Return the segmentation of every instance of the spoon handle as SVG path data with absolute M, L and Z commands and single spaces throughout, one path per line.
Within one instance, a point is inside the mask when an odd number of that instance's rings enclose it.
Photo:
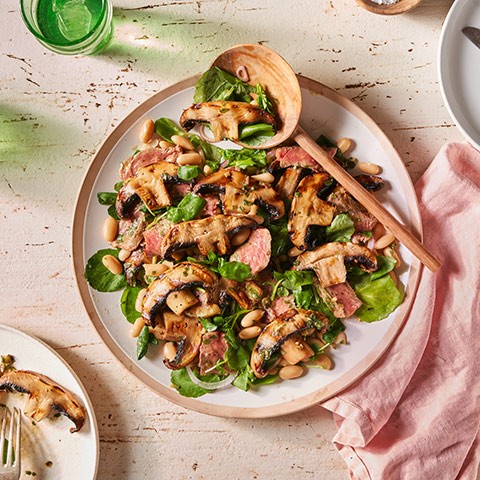
M 436 272 L 442 265 L 405 226 L 401 223 L 387 210 L 383 207 L 373 195 L 366 190 L 348 173 L 334 160 L 328 156 L 325 152 L 299 125 L 294 135 L 295 142 L 300 146 L 310 155 L 359 202 L 373 215 L 404 245 L 432 272 Z

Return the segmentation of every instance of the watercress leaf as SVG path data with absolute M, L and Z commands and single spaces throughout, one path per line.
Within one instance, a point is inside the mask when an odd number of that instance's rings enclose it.
M 127 283 L 124 274 L 119 274 L 117 275 L 110 272 L 103 264 L 102 260 L 105 255 L 112 255 L 116 258 L 118 258 L 118 250 L 110 249 L 102 249 L 97 252 L 92 256 L 91 256 L 87 262 L 85 270 L 85 277 L 90 286 L 94 289 L 101 292 L 111 292 L 120 290 L 126 287 Z
M 197 103 L 221 100 L 225 100 L 250 102 L 252 98 L 249 93 L 255 91 L 253 87 L 217 67 L 213 67 L 205 72 L 195 84 L 194 102 Z
M 185 368 L 180 369 L 172 371 L 170 379 L 171 382 L 182 396 L 196 398 L 209 393 L 209 391 L 200 387 L 192 382 Z
M 108 208 L 107 212 L 109 216 L 110 216 L 116 220 L 120 220 L 119 219 L 118 215 L 116 211 L 115 205 L 110 205 Z
M 334 320 L 329 322 L 329 326 L 327 330 L 322 336 L 324 342 L 328 344 L 332 343 L 339 333 L 345 330 L 345 326 L 341 321 L 340 319 L 334 317 Z
M 153 333 L 149 333 L 149 337 L 148 341 L 149 345 L 157 345 L 159 344 L 159 340 L 157 339 Z
M 304 288 L 306 289 L 302 289 L 299 291 L 294 293 L 294 297 L 295 303 L 298 308 L 306 309 L 306 310 L 310 308 L 311 303 L 313 299 L 313 293 L 311 289 L 312 288 Z
M 258 378 L 254 376 L 250 378 L 250 384 L 256 386 L 267 385 L 275 383 L 279 377 L 277 376 L 279 375 L 268 375 L 263 378 Z
M 248 391 L 250 389 L 249 374 L 248 370 L 244 369 L 238 374 L 232 383 L 232 385 L 244 391 Z
M 194 194 L 188 193 L 180 202 L 176 207 L 172 207 L 166 212 L 165 217 L 172 222 L 177 223 L 184 221 L 188 221 L 194 219 L 198 214 L 202 210 L 206 203 L 205 199 L 202 198 Z
M 204 153 L 207 165 L 214 171 L 218 170 L 221 164 L 224 159 L 223 157 L 224 149 L 223 149 L 204 140 L 200 140 L 200 145 Z
M 275 280 L 283 280 L 282 285 L 285 289 L 286 288 L 291 291 L 299 291 L 301 287 L 313 284 L 313 272 L 306 270 L 288 270 L 283 273 L 278 272 L 274 272 L 273 275 Z
M 255 88 L 255 92 L 257 96 L 256 99 L 258 106 L 264 110 L 268 111 L 269 113 L 273 113 L 273 106 L 264 89 L 261 84 L 257 84 Z
M 234 348 L 231 346 L 228 348 L 225 354 L 225 358 L 230 369 L 237 371 L 241 371 L 245 369 L 249 365 L 250 359 L 250 354 L 248 350 L 240 344 L 238 348 Z
M 272 239 L 271 253 L 272 257 L 283 255 L 285 255 L 292 246 L 289 235 L 288 230 L 288 220 L 286 215 L 285 217 L 275 222 L 271 222 L 266 218 L 262 226 L 266 227 L 270 231 Z
M 115 192 L 98 192 L 97 194 L 97 198 L 98 202 L 102 205 L 114 205 L 116 201 L 117 197 L 117 193 Z
M 404 295 L 402 291 L 397 288 L 392 278 L 388 274 L 372 280 L 371 274 L 361 278 L 360 282 L 354 286 L 355 293 L 362 302 L 362 306 L 354 314 L 361 320 L 365 322 L 373 322 L 384 319 L 398 307 L 402 303 Z
M 183 165 L 179 167 L 177 174 L 180 179 L 187 181 L 194 179 L 201 173 L 201 170 L 199 166 L 195 165 Z
M 116 183 L 115 182 L 114 189 L 117 192 L 119 192 L 119 191 L 124 184 L 124 182 L 122 181 L 120 181 Z
M 396 262 L 394 258 L 388 256 L 378 255 L 377 258 L 377 270 L 371 274 L 371 280 L 375 280 L 387 274 L 395 268 Z
M 224 159 L 228 162 L 228 167 L 236 167 L 242 169 L 246 169 L 250 167 L 256 168 L 260 170 L 265 168 L 267 164 L 266 150 L 256 150 L 243 148 L 236 150 L 224 150 L 223 155 Z
M 240 282 L 244 281 L 251 277 L 251 270 L 250 266 L 242 262 L 234 261 L 226 261 L 220 257 L 218 265 L 218 272 L 222 277 Z
M 207 318 L 199 317 L 199 320 L 201 324 L 205 329 L 208 332 L 214 331 L 218 329 L 217 325 L 209 321 Z
M 176 124 L 176 123 L 171 120 L 167 118 L 160 118 L 155 121 L 155 130 L 157 134 L 165 140 L 171 142 L 171 137 L 174 135 L 184 135 L 187 133 Z
M 137 287 L 127 286 L 123 291 L 120 303 L 121 307 L 121 311 L 126 318 L 129 323 L 134 323 L 137 318 L 142 314 L 136 310 L 135 307 L 136 300 L 140 291 L 143 288 Z
M 141 360 L 146 354 L 148 350 L 150 333 L 149 328 L 146 324 L 142 329 L 137 339 L 137 360 Z
M 354 223 L 350 217 L 347 213 L 343 213 L 336 216 L 335 217 L 330 225 L 326 227 L 326 238 L 327 242 L 349 242 L 351 238 L 355 231 Z

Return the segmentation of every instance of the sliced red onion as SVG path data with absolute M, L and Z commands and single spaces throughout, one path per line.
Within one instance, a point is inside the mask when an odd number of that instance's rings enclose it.
M 236 374 L 232 373 L 228 375 L 225 379 L 217 382 L 206 382 L 199 379 L 198 378 L 190 367 L 186 366 L 185 368 L 190 379 L 194 384 L 206 390 L 216 390 L 224 388 L 230 386 L 233 381 L 236 377 Z
M 215 139 L 211 136 L 207 135 L 207 131 L 205 130 L 207 127 L 207 126 L 203 124 L 198 127 L 198 132 L 201 139 L 208 142 L 209 143 L 217 143 L 213 140 Z
M 250 79 L 248 71 L 246 67 L 247 66 L 241 65 L 243 66 L 238 67 L 236 71 L 236 77 L 245 82 L 248 82 Z

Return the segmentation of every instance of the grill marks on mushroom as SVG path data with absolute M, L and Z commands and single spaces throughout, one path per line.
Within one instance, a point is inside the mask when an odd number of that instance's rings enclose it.
M 160 162 L 143 167 L 138 170 L 135 175 L 129 178 L 121 188 L 118 194 L 116 204 L 116 210 L 119 217 L 124 218 L 128 216 L 133 206 L 137 204 L 141 199 L 149 209 L 153 210 L 165 207 L 171 205 L 172 201 L 166 185 L 179 182 L 177 175 L 178 169 L 178 165 L 167 162 Z
M 216 193 L 220 194 L 222 198 L 223 212 L 227 214 L 256 214 L 257 207 L 262 207 L 272 220 L 277 220 L 281 218 L 285 215 L 285 205 L 282 199 L 276 191 L 270 186 L 257 181 L 239 171 L 235 168 L 228 168 L 217 171 L 198 182 L 194 189 L 195 193 L 205 194 L 210 193 Z
M 257 106 L 244 102 L 222 101 L 214 101 L 195 104 L 183 111 L 180 120 L 181 127 L 188 131 L 192 129 L 196 123 L 210 124 L 213 136 L 215 142 L 225 139 L 230 139 L 235 141 L 239 139 L 239 126 L 260 123 L 270 124 L 275 129 L 277 129 L 277 122 L 274 116 Z
M 150 284 L 144 297 L 142 309 L 142 315 L 145 320 L 146 324 L 155 327 L 157 323 L 163 321 L 162 317 L 160 313 L 167 301 L 167 297 L 172 293 L 187 289 L 192 289 L 198 287 L 202 288 L 208 291 L 214 288 L 217 283 L 217 276 L 208 269 L 200 265 L 186 262 L 177 265 L 168 270 L 157 279 Z
M 328 326 L 328 319 L 322 314 L 318 312 L 308 311 L 297 309 L 290 309 L 267 325 L 257 339 L 253 349 L 250 365 L 255 375 L 259 378 L 265 377 L 270 369 L 276 364 L 278 354 L 282 345 L 288 340 L 294 336 L 300 334 L 311 327 L 315 327 L 321 331 L 325 331 Z
M 301 180 L 295 193 L 291 207 L 288 224 L 288 229 L 291 241 L 300 251 L 309 250 L 315 246 L 315 238 L 313 237 L 311 228 L 314 226 L 327 226 L 331 224 L 335 213 L 335 207 L 319 197 L 331 187 L 331 180 L 329 175 L 324 173 L 317 173 Z
M 24 414 L 38 422 L 44 419 L 52 412 L 56 412 L 66 416 L 76 425 L 69 430 L 73 433 L 79 431 L 84 425 L 86 418 L 86 412 L 84 408 L 75 397 L 74 395 L 49 378 L 45 376 L 35 372 L 24 370 L 12 370 L 4 373 L 0 378 L 0 390 L 22 393 L 28 395 L 24 410 Z
M 202 255 L 207 256 L 210 251 L 222 256 L 232 252 L 231 237 L 244 228 L 254 229 L 258 226 L 257 222 L 251 217 L 244 215 L 216 215 L 207 218 L 185 222 L 173 226 L 163 238 L 161 243 L 160 254 L 163 259 L 171 259 L 174 252 L 196 246 Z

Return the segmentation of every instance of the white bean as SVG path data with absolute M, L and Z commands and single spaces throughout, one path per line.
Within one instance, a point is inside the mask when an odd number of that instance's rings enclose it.
M 385 248 L 395 242 L 395 237 L 392 233 L 387 233 L 381 237 L 375 242 L 374 247 L 376 250 L 380 250 Z
M 234 246 L 238 246 L 241 245 L 246 242 L 250 235 L 251 231 L 250 229 L 246 228 L 241 230 L 234 235 L 231 240 L 231 244 Z
M 203 169 L 203 171 L 204 175 L 208 176 L 209 175 L 212 173 L 212 169 L 209 165 L 205 165 Z
M 171 140 L 175 145 L 179 146 L 184 149 L 189 151 L 194 150 L 194 147 L 190 140 L 187 137 L 179 135 L 172 135 Z
M 363 172 L 369 174 L 376 175 L 380 173 L 382 168 L 378 165 L 373 163 L 363 162 L 359 162 L 358 164 L 358 168 Z
M 135 338 L 137 338 L 145 325 L 145 319 L 142 317 L 138 317 L 133 324 L 130 330 L 130 335 Z
M 250 177 L 260 182 L 268 183 L 272 183 L 275 179 L 275 178 L 271 173 L 267 172 L 259 174 L 255 175 L 253 175 Z
M 118 229 L 118 221 L 113 218 L 109 216 L 105 219 L 103 226 L 103 235 L 104 239 L 108 242 L 112 242 L 117 237 Z
M 345 332 L 343 331 L 336 336 L 333 342 L 334 345 L 342 344 L 345 345 L 347 344 L 347 337 Z
M 300 377 L 304 374 L 305 370 L 302 366 L 298 365 L 290 365 L 282 367 L 279 371 L 279 377 L 284 380 L 294 379 Z
M 384 249 L 383 252 L 384 255 L 387 256 L 394 258 L 396 261 L 395 267 L 393 268 L 397 269 L 402 265 L 402 261 L 398 253 L 394 247 L 392 246 L 391 246 Z
M 185 153 L 180 155 L 177 160 L 178 165 L 198 165 L 202 164 L 203 161 L 201 155 L 196 152 L 188 152 L 190 153 Z
M 121 249 L 119 253 L 118 254 L 118 259 L 123 262 L 129 257 L 131 253 L 130 251 L 125 249 Z
M 173 143 L 171 143 L 167 141 L 163 140 L 160 140 L 158 146 L 159 144 L 159 147 L 164 149 L 165 148 L 169 148 L 174 146 Z
M 177 348 L 174 342 L 166 342 L 163 348 L 163 352 L 164 356 L 167 360 L 172 361 L 176 358 L 177 352 Z
M 102 258 L 102 262 L 105 267 L 113 274 L 121 274 L 123 271 L 123 267 L 121 263 L 112 255 L 106 255 Z
M 317 356 L 316 360 L 314 360 L 315 365 L 323 369 L 327 370 L 331 370 L 333 367 L 333 362 L 331 358 L 327 355 L 326 354 L 322 354 L 318 356 Z
M 337 146 L 339 150 L 340 150 L 342 154 L 349 150 L 351 146 L 351 141 L 349 138 L 345 137 L 344 137 L 339 140 L 338 139 Z
M 257 309 L 250 312 L 244 316 L 240 323 L 242 327 L 247 328 L 252 326 L 257 322 L 263 317 L 265 312 L 261 309 Z
M 259 336 L 262 330 L 261 327 L 257 326 L 252 326 L 242 329 L 238 334 L 240 338 L 246 340 L 257 337 Z
M 147 119 L 143 124 L 140 132 L 139 139 L 141 143 L 147 144 L 151 139 L 154 133 L 155 129 L 155 124 L 153 120 L 151 119 Z
M 148 289 L 144 288 L 139 291 L 139 292 L 136 299 L 135 306 L 136 311 L 140 312 L 142 311 L 143 301 L 144 298 L 147 290 Z

